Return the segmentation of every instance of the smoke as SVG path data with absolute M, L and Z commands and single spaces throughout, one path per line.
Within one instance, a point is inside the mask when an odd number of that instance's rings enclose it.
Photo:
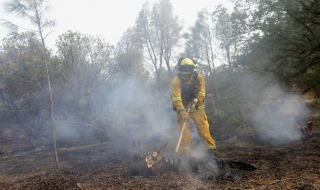
M 286 92 L 278 85 L 274 85 L 264 89 L 260 94 L 260 99 L 257 101 L 261 103 L 253 109 L 253 121 L 255 122 L 255 126 L 261 138 L 268 140 L 272 143 L 278 144 L 279 143 L 287 143 L 291 141 L 298 140 L 301 138 L 301 134 L 298 129 L 298 127 L 303 121 L 304 115 L 306 111 L 306 107 L 301 96 Z
M 307 110 L 304 99 L 301 95 L 294 93 L 292 89 L 283 85 L 268 73 L 264 75 L 262 74 L 258 76 L 246 73 L 236 73 L 225 78 L 219 80 L 218 87 L 219 93 L 225 95 L 219 99 L 221 108 L 226 114 L 225 118 L 222 122 L 232 129 L 241 126 L 251 126 L 257 133 L 259 137 L 275 144 L 281 144 L 300 139 L 302 135 L 298 128 L 301 125 L 306 124 L 305 118 Z
M 61 92 L 61 95 L 56 97 L 62 98 L 55 105 L 55 116 L 56 136 L 58 140 L 78 138 L 87 142 L 103 142 L 109 139 L 111 142 L 110 135 L 117 143 L 121 149 L 131 149 L 131 139 L 141 143 L 141 151 L 144 152 L 152 150 L 157 146 L 158 148 L 169 141 L 169 145 L 166 149 L 174 151 L 172 147 L 176 142 L 172 141 L 171 137 L 178 137 L 178 131 L 176 127 L 176 115 L 172 108 L 170 89 L 162 92 L 158 92 L 153 85 L 134 76 L 129 77 L 120 74 L 115 76 L 109 81 L 108 85 L 98 86 L 94 93 L 88 94 L 84 90 L 77 92 L 77 86 L 73 85 L 72 81 L 69 81 L 70 87 L 70 91 L 63 91 L 63 89 L 55 89 L 55 92 Z
M 172 127 L 174 121 L 170 113 L 174 113 L 172 109 L 170 94 L 168 90 L 164 92 L 152 91 L 152 87 L 135 77 L 130 77 L 125 79 L 110 92 L 108 98 L 108 104 L 115 105 L 113 112 L 117 112 L 121 115 L 118 119 L 123 119 L 122 127 L 126 127 L 120 132 L 129 140 L 135 140 L 141 142 L 141 145 L 158 146 L 158 147 L 163 144 L 168 140 L 168 136 L 170 136 L 169 131 Z

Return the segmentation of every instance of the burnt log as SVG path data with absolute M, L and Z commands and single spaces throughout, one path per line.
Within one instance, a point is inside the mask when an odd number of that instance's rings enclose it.
M 312 121 L 308 121 L 307 125 L 305 126 L 299 126 L 298 128 L 303 135 L 308 136 L 310 136 L 308 137 L 312 136 L 312 131 L 313 123 Z
M 140 168 L 145 171 L 146 167 L 149 171 L 150 172 L 142 172 L 154 175 L 158 175 L 158 172 L 161 171 L 161 173 L 167 171 L 178 171 L 179 167 L 181 165 L 181 161 L 179 158 L 177 161 L 173 158 L 171 161 L 168 157 L 168 159 L 166 159 L 160 155 L 161 151 L 167 146 L 168 142 L 167 142 L 159 148 L 155 147 L 153 154 L 147 153 L 144 154 L 140 152 L 140 142 L 138 143 L 139 147 L 137 148 L 134 140 L 132 140 L 132 147 L 134 154 L 133 156 L 136 161 L 144 160 L 146 163 L 145 168 Z

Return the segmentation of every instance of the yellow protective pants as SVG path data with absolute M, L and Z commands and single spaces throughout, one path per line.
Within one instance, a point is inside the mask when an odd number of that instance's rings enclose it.
M 216 145 L 214 141 L 211 136 L 209 128 L 209 124 L 207 120 L 207 116 L 204 109 L 199 109 L 201 110 L 195 110 L 194 112 L 190 112 L 189 114 L 189 118 L 191 118 L 194 122 L 197 128 L 198 133 L 203 143 L 208 149 L 212 149 L 216 150 Z M 189 122 L 187 122 L 185 126 L 185 129 L 183 134 L 182 137 L 181 143 L 178 151 L 182 153 L 189 152 L 190 150 L 191 139 L 190 137 Z M 178 126 L 179 134 L 181 133 L 182 127 L 184 123 L 184 121 L 178 113 Z

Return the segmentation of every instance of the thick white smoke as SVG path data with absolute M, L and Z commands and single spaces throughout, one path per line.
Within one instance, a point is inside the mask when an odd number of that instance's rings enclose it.
M 276 85 L 274 85 L 264 89 L 260 96 L 260 105 L 255 107 L 253 116 L 253 120 L 258 130 L 260 137 L 269 140 L 273 143 L 287 143 L 293 140 L 298 140 L 301 138 L 301 134 L 298 129 L 298 127 L 303 121 L 304 116 L 307 110 L 304 102 L 301 96 L 296 95 L 285 92 L 283 89 Z

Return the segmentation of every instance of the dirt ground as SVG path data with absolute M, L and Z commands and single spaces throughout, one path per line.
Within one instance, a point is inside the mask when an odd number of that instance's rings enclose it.
M 61 169 L 56 169 L 54 153 L 49 143 L 32 150 L 22 150 L 11 152 L 2 152 L 0 160 L 0 189 L 121 189 L 295 189 L 316 190 L 320 189 L 320 114 L 311 111 L 307 118 L 313 121 L 313 136 L 276 146 L 257 137 L 254 132 L 237 134 L 236 139 L 233 135 L 217 139 L 219 159 L 204 158 L 190 163 L 182 158 L 182 164 L 175 170 L 171 169 L 159 170 L 157 174 L 152 173 L 146 166 L 145 161 L 135 159 L 131 145 L 131 137 L 117 145 L 121 148 L 119 152 L 116 145 L 113 141 L 102 143 L 80 144 L 62 143 L 58 144 L 59 160 L 61 164 Z M 164 157 L 173 157 L 176 140 L 168 138 L 164 140 L 160 138 L 154 141 L 159 146 L 168 140 L 169 144 L 162 151 Z M 141 142 L 141 151 L 151 151 L 154 147 L 150 141 Z M 124 144 L 128 145 L 126 149 L 122 149 Z

